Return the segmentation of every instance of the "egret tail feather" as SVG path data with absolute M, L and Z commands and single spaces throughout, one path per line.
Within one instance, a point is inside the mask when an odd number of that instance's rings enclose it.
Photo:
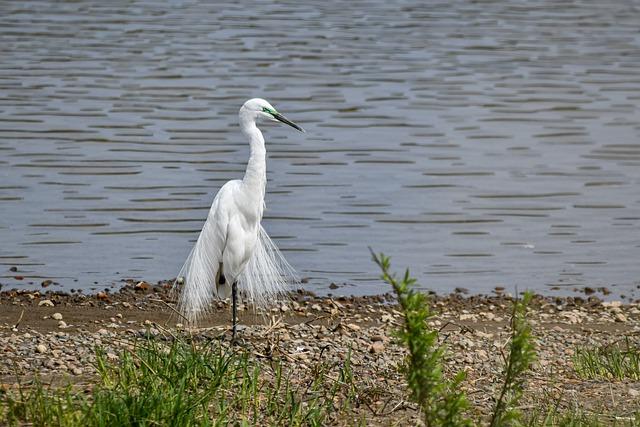
M 222 257 L 222 248 L 214 242 L 219 241 L 216 229 L 208 219 L 205 223 L 196 243 L 191 251 L 182 268 L 174 285 L 174 289 L 177 289 L 177 284 L 180 279 L 183 283 L 178 300 L 178 308 L 191 324 L 196 324 L 199 318 L 206 314 L 210 307 L 211 302 L 222 293 L 215 282 L 217 277 Z
M 298 281 L 295 271 L 287 261 L 260 224 L 257 243 L 251 258 L 247 263 L 238 280 L 239 289 L 243 292 L 247 299 L 256 306 L 265 307 L 274 301 L 282 298 L 288 290 L 291 283 Z

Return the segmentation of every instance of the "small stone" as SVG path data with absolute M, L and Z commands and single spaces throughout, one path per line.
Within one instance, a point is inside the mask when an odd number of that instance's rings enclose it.
M 106 354 L 107 359 L 111 361 L 115 361 L 119 359 L 119 357 L 115 354 L 110 352 Z
M 640 396 L 640 391 L 637 390 L 632 388 L 630 388 L 628 389 L 628 393 L 631 397 L 635 398 L 639 396 Z
M 44 344 L 40 344 L 36 346 L 36 350 L 37 352 L 42 354 L 47 352 L 47 346 L 44 345 Z
M 68 326 L 64 320 L 60 320 L 58 323 L 58 328 L 63 329 L 68 327 Z
M 49 286 L 53 283 L 52 280 L 45 280 L 41 282 L 41 286 L 44 288 L 48 287 Z
M 320 305 L 318 304 L 313 304 L 311 307 L 311 309 L 317 311 L 321 311 L 322 309 Z
M 615 314 L 614 319 L 617 322 L 627 322 L 628 320 L 626 316 L 622 313 L 620 312 Z
M 38 303 L 38 307 L 39 306 L 51 307 L 55 305 L 54 304 L 51 300 L 47 299 L 43 300 Z
M 73 374 L 76 375 L 81 375 L 83 372 L 81 368 L 75 367 L 72 370 Z
M 151 285 L 148 283 L 143 281 L 139 281 L 134 287 L 136 291 L 140 291 L 145 292 L 151 289 Z
M 381 316 L 381 321 L 386 323 L 390 323 L 394 320 L 392 315 L 388 314 L 385 314 Z
M 58 312 L 54 313 L 51 317 L 52 319 L 57 320 L 62 320 L 63 318 L 62 314 Z
M 108 333 L 108 331 L 106 329 L 102 328 L 98 330 L 97 333 L 101 335 L 107 335 Z
M 127 302 L 123 302 L 121 305 L 126 308 L 131 308 L 131 304 Z
M 347 328 L 348 328 L 354 331 L 359 331 L 361 330 L 360 326 L 353 323 L 349 323 L 348 325 L 347 323 Z
M 290 310 L 288 306 L 286 304 L 282 304 L 280 308 L 281 313 L 282 312 L 286 312 Z
M 369 351 L 370 353 L 374 354 L 378 354 L 384 351 L 385 348 L 383 342 L 381 341 L 376 341 L 370 346 Z

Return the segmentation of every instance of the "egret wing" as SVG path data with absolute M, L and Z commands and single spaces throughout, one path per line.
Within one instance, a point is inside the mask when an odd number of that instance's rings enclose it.
M 178 307 L 185 317 L 191 322 L 195 322 L 207 312 L 213 299 L 217 297 L 224 297 L 225 286 L 217 287 L 217 279 L 227 238 L 228 216 L 224 209 L 225 201 L 238 185 L 237 181 L 230 181 L 222 187 L 214 199 L 206 221 L 194 246 L 184 264 L 178 276 L 184 283 L 178 299 Z

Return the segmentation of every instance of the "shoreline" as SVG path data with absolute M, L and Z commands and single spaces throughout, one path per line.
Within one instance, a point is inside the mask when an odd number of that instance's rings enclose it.
M 103 292 L 91 295 L 19 290 L 0 292 L 0 366 L 0 386 L 8 390 L 17 387 L 18 382 L 36 375 L 53 385 L 69 383 L 90 389 L 94 376 L 95 347 L 101 347 L 116 361 L 122 351 L 129 351 L 144 339 L 166 340 L 184 334 L 203 340 L 218 340 L 226 346 L 230 324 L 230 308 L 226 301 L 214 303 L 211 311 L 197 328 L 187 329 L 171 305 L 170 281 L 154 285 L 131 282 L 117 292 Z M 291 294 L 288 300 L 266 310 L 254 309 L 241 303 L 239 313 L 240 333 L 248 350 L 260 363 L 277 358 L 286 360 L 294 378 L 304 380 L 319 362 L 340 363 L 350 351 L 354 372 L 364 395 L 373 396 L 361 410 L 371 425 L 383 425 L 391 420 L 412 425 L 418 416 L 415 406 L 406 401 L 406 387 L 397 366 L 406 353 L 395 341 L 392 333 L 403 321 L 391 294 L 362 297 L 318 297 L 309 292 L 299 291 Z M 529 309 L 529 317 L 538 350 L 538 360 L 527 380 L 527 404 L 541 406 L 558 403 L 560 408 L 571 408 L 577 405 L 585 410 L 621 416 L 639 408 L 640 382 L 625 380 L 602 381 L 581 378 L 572 366 L 576 349 L 601 347 L 640 335 L 640 304 L 603 301 L 593 295 L 587 298 L 536 296 Z M 440 330 L 440 340 L 447 345 L 446 369 L 448 374 L 463 369 L 467 374 L 464 387 L 478 416 L 484 416 L 490 412 L 494 393 L 500 382 L 503 352 L 510 335 L 509 322 L 513 298 L 509 295 L 477 296 L 455 293 L 447 296 L 431 295 L 430 302 L 434 315 L 430 321 L 431 326 Z M 397 408 L 387 415 L 383 408 Z

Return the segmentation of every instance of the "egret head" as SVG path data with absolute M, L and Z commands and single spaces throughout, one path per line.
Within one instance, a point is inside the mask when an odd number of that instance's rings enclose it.
M 274 108 L 270 103 L 263 99 L 259 98 L 254 98 L 245 102 L 240 111 L 241 114 L 247 114 L 253 118 L 256 122 L 265 120 L 282 122 L 302 132 L 305 132 L 303 128 L 288 119 Z

